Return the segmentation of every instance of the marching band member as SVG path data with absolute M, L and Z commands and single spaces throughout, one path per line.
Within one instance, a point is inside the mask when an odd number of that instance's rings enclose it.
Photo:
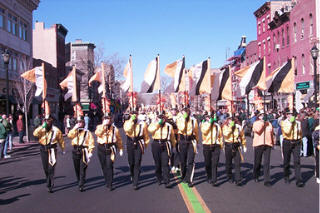
M 39 138 L 40 148 L 40 153 L 43 167 L 46 177 L 46 181 L 48 189 L 48 190 L 51 194 L 53 192 L 54 182 L 54 175 L 56 163 L 57 153 L 57 144 L 59 144 L 64 154 L 65 145 L 62 133 L 56 126 L 53 126 L 53 119 L 51 116 L 47 115 L 44 120 L 43 124 L 34 130 L 33 135 L 38 138 Z
M 174 172 L 178 172 L 180 169 L 180 159 L 179 152 L 178 143 L 176 143 L 175 146 L 171 147 L 173 148 L 172 151 L 171 160 L 170 158 L 172 168 L 171 171 Z M 173 108 L 172 108 L 171 112 L 168 117 L 167 122 L 172 125 L 176 141 L 178 140 L 178 129 L 176 124 L 178 117 L 178 112 L 176 107 L 175 107 Z
M 169 181 L 170 183 L 169 170 L 169 161 L 172 153 L 172 149 L 175 145 L 176 141 L 173 128 L 166 120 L 165 116 L 162 114 L 158 116 L 157 120 L 149 125 L 148 130 L 152 135 L 153 140 L 152 147 L 152 152 L 155 163 L 155 168 L 156 166 L 155 172 L 159 185 L 164 181 L 165 187 L 170 188 Z
M 137 190 L 138 188 L 138 182 L 140 174 L 140 169 L 141 165 L 142 155 L 144 152 L 145 148 L 148 144 L 149 142 L 149 138 L 147 129 L 147 125 L 143 122 L 138 122 L 137 116 L 137 112 L 132 112 L 131 115 L 130 119 L 126 120 L 123 127 L 126 135 L 127 135 L 127 146 L 128 162 L 129 164 L 131 177 L 133 184 L 134 189 Z
M 92 133 L 88 130 L 84 129 L 84 125 L 85 125 L 84 121 L 83 116 L 79 116 L 77 119 L 77 123 L 72 130 L 71 129 L 67 136 L 72 140 L 73 151 L 72 152 L 73 162 L 78 183 L 79 189 L 81 192 L 84 191 L 84 187 L 86 175 L 86 170 L 91 157 L 92 157 L 92 152 L 94 148 L 94 139 Z
M 117 149 L 121 157 L 123 154 L 123 150 L 122 141 L 119 130 L 116 126 L 112 124 L 112 117 L 108 112 L 103 119 L 103 123 L 96 128 L 95 133 L 97 137 L 98 149 L 98 156 L 103 174 L 106 182 L 106 187 L 111 191 L 113 190 L 112 186 L 113 178 L 113 166 Z
M 254 156 L 254 161 L 253 176 L 256 182 L 260 181 L 257 179 L 259 178 L 262 158 L 262 155 L 264 155 L 264 166 L 263 164 L 264 172 L 264 185 L 268 187 L 270 187 L 271 186 L 270 181 L 270 163 L 271 149 L 272 149 L 274 145 L 273 128 L 271 123 L 265 120 L 267 120 L 266 114 L 260 112 L 257 118 L 257 119 L 253 124 L 253 125 L 252 129 L 254 134 L 253 138 Z
M 188 183 L 188 186 L 191 187 L 193 186 L 193 178 L 195 166 L 194 159 L 197 152 L 197 144 L 199 140 L 198 135 L 198 124 L 196 120 L 190 116 L 190 109 L 188 108 L 184 108 L 182 112 L 183 116 L 179 117 L 177 121 L 177 125 L 179 137 L 179 143 L 181 166 L 181 177 L 183 181 L 184 182 Z
M 222 127 L 222 131 L 225 143 L 224 142 L 225 148 L 226 168 L 226 172 L 228 177 L 228 181 L 231 183 L 233 182 L 232 175 L 232 159 L 234 159 L 235 169 L 235 181 L 236 185 L 240 186 L 241 185 L 240 166 L 241 161 L 243 157 L 242 156 L 240 149 L 241 145 L 243 147 L 243 151 L 246 152 L 247 148 L 246 147 L 246 141 L 244 133 L 240 125 L 236 123 L 234 119 L 230 118 L 229 117 Z
M 202 140 L 203 148 L 203 152 L 208 183 L 214 185 L 212 186 L 217 186 L 216 182 L 217 180 L 217 169 L 219 161 L 220 151 L 223 147 L 223 142 L 222 131 L 220 126 L 217 122 L 217 118 L 216 113 L 212 112 L 210 117 L 206 117 L 208 118 L 202 121 L 204 122 L 201 124 Z
M 300 122 L 296 120 L 297 112 L 294 110 L 287 113 L 288 114 L 287 119 L 283 120 L 280 125 L 281 125 L 281 129 L 283 136 L 283 155 L 284 177 L 285 183 L 289 183 L 290 166 L 290 162 L 291 154 L 293 154 L 295 172 L 296 184 L 297 187 L 303 187 L 304 185 L 303 181 L 302 181 L 300 165 L 300 154 L 302 138 L 302 133 L 301 122 Z

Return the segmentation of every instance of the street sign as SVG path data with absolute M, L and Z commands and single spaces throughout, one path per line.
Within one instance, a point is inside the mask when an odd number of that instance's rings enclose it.
M 298 90 L 302 90 L 310 88 L 310 82 L 309 81 L 307 82 L 302 82 L 296 83 L 296 89 Z

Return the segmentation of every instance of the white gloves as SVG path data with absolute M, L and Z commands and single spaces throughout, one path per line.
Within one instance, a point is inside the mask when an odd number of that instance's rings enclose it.
M 245 145 L 243 148 L 244 153 L 248 152 L 247 151 L 247 147 Z
M 119 152 L 120 156 L 123 156 L 123 150 L 121 148 Z
M 74 127 L 74 129 L 78 129 L 79 128 L 79 124 L 76 124 Z
M 66 151 L 62 151 L 62 154 L 65 155 L 66 153 Z
M 107 125 L 108 124 L 107 120 L 103 120 L 103 125 Z
M 92 157 L 92 153 L 88 153 L 88 158 L 90 159 Z

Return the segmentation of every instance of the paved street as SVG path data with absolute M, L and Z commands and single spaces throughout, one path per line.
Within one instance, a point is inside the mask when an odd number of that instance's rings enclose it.
M 70 140 L 66 140 L 67 150 L 65 155 L 59 152 L 55 183 L 54 194 L 49 194 L 45 186 L 44 176 L 40 159 L 38 144 L 20 148 L 18 151 L 12 153 L 12 158 L 0 161 L 0 213 L 21 212 L 111 212 L 145 212 L 189 212 L 180 191 L 178 185 L 174 183 L 172 189 L 166 189 L 163 185 L 158 186 L 154 174 L 154 164 L 149 146 L 142 162 L 142 172 L 139 191 L 134 191 L 130 182 L 127 160 L 127 155 L 117 158 L 115 165 L 115 178 L 114 182 L 115 190 L 111 192 L 104 187 L 104 181 L 98 160 L 96 150 L 87 171 L 87 181 L 84 192 L 78 192 L 72 161 Z M 319 212 L 318 203 L 319 199 L 318 186 L 315 181 L 314 174 L 314 159 L 310 157 L 301 159 L 303 180 L 307 182 L 304 188 L 296 188 L 293 176 L 290 185 L 285 185 L 283 179 L 281 157 L 279 147 L 272 151 L 271 169 L 272 187 L 267 189 L 263 184 L 263 180 L 259 183 L 255 183 L 252 178 L 253 156 L 253 151 L 250 139 L 248 144 L 249 149 L 245 156 L 245 161 L 242 165 L 243 186 L 239 187 L 227 182 L 224 172 L 224 153 L 221 153 L 219 172 L 219 186 L 215 188 L 207 184 L 204 168 L 202 150 L 200 150 L 196 158 L 196 170 L 194 179 L 195 187 L 211 212 L 238 212 L 242 213 L 285 212 L 303 212 L 314 213 Z

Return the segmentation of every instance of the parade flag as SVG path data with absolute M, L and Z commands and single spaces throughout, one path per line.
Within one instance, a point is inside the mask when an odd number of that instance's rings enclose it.
M 171 93 L 170 96 L 171 107 L 172 109 L 176 108 L 177 104 L 176 99 L 176 95 L 173 93 Z
M 178 92 L 184 92 L 182 93 L 188 92 L 193 85 L 192 74 L 192 72 L 190 70 L 184 69 L 181 82 L 179 86 Z
M 45 101 L 47 90 L 47 83 L 45 77 L 45 73 L 44 64 L 41 65 L 43 66 L 36 67 L 31 70 L 25 72 L 20 76 L 23 78 L 31 82 L 36 84 L 36 88 L 35 96 L 40 96 L 42 92 L 43 101 L 44 99 Z
M 179 91 L 179 87 L 181 83 L 185 66 L 185 58 L 183 55 L 183 58 L 172 63 L 167 65 L 166 66 L 164 70 L 165 73 L 171 77 L 174 78 L 174 92 L 178 92 Z
M 232 88 L 231 71 L 230 66 L 228 66 L 221 71 L 219 79 L 219 96 L 218 100 L 222 100 L 220 99 L 232 101 L 233 99 L 232 92 Z
M 60 83 L 60 87 L 63 89 L 67 89 L 68 90 L 64 97 L 65 101 L 71 97 L 72 97 L 72 102 L 76 102 L 78 101 L 77 92 L 76 75 L 76 68 L 74 65 L 72 71 L 68 74 L 67 78 L 66 78 Z
M 193 86 L 191 87 L 190 94 L 193 95 L 199 95 L 203 93 L 210 93 L 211 87 L 210 78 L 211 77 L 207 77 L 208 75 L 210 76 L 210 59 L 203 61 L 200 63 L 196 65 L 191 67 L 190 70 L 192 73 Z
M 100 69 L 99 67 L 97 71 L 90 79 L 88 83 L 90 87 L 93 81 L 98 81 L 100 84 L 98 88 L 98 93 L 101 94 L 102 92 L 102 97 L 105 97 L 106 96 L 105 92 L 106 94 L 105 87 L 105 76 L 104 65 L 102 62 L 101 67 Z
M 128 62 L 124 70 L 124 73 L 123 74 L 126 79 L 124 83 L 121 85 L 121 89 L 125 92 L 127 92 L 129 90 L 131 93 L 133 90 L 133 80 L 132 63 L 132 57 L 131 54 Z
M 160 89 L 160 79 L 159 60 L 159 56 L 156 57 L 156 58 L 149 63 L 145 73 L 144 76 L 144 81 L 142 82 L 141 91 L 143 93 L 151 93 L 158 92 Z
M 270 85 L 269 89 L 268 87 L 268 92 L 273 93 L 277 92 L 280 93 L 293 93 L 295 92 L 294 83 L 295 85 L 294 78 L 294 58 L 290 59 L 282 66 L 273 71 L 269 77 L 267 77 L 267 85 Z
M 247 95 L 253 89 L 251 88 L 255 88 L 260 81 L 260 85 L 260 86 L 264 86 L 261 84 L 266 81 L 261 80 L 261 82 L 260 79 L 265 79 L 265 73 L 266 75 L 265 68 L 265 60 L 264 58 L 248 66 L 243 68 L 236 72 L 235 73 L 241 80 L 239 84 L 241 97 L 242 96 Z

